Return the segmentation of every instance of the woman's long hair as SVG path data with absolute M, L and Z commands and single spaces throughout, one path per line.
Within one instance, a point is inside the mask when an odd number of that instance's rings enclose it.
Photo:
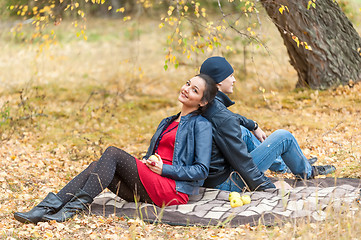
M 204 106 L 199 106 L 199 108 L 191 113 L 194 115 L 200 115 L 204 114 L 207 109 L 213 101 L 218 91 L 217 85 L 216 84 L 214 80 L 209 76 L 205 74 L 201 73 L 195 76 L 202 78 L 205 82 L 205 89 L 203 93 L 203 96 L 201 100 L 202 102 L 206 102 L 208 103 Z

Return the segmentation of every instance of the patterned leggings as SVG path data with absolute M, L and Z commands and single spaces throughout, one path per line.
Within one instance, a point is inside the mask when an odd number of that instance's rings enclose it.
M 81 189 L 88 193 L 92 197 L 94 198 L 106 188 L 107 188 L 123 199 L 130 202 L 134 202 L 136 197 L 137 201 L 153 203 L 146 191 L 139 177 L 136 161 L 134 157 L 122 150 L 112 146 L 107 148 L 98 161 L 93 162 L 83 171 L 74 178 L 63 188 L 58 192 L 57 196 L 61 198 L 64 203 L 70 201 L 78 190 Z

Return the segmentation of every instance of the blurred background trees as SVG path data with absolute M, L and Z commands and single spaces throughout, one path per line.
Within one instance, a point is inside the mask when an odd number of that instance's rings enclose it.
M 168 48 L 164 66 L 166 70 L 171 63 L 176 67 L 180 64 L 179 56 L 183 55 L 189 58 L 192 53 L 198 53 L 221 46 L 227 37 L 227 31 L 234 31 L 239 34 L 244 45 L 257 44 L 262 47 L 269 47 L 259 37 L 256 31 L 262 25 L 259 16 L 264 9 L 279 31 L 287 49 L 291 64 L 298 73 L 297 87 L 307 87 L 315 89 L 326 89 L 340 84 L 345 85 L 351 82 L 358 82 L 361 78 L 361 39 L 350 21 L 357 13 L 348 2 L 344 0 L 337 2 L 333 0 L 263 0 L 259 1 L 229 0 L 180 0 L 176 1 L 168 0 L 77 0 L 3 0 L 1 9 L 6 9 L 3 16 L 20 21 L 16 27 L 16 32 L 21 32 L 22 24 L 32 24 L 35 30 L 31 37 L 30 41 L 40 40 L 50 42 L 55 41 L 56 35 L 55 30 L 46 33 L 45 29 L 50 25 L 59 25 L 63 19 L 69 19 L 73 21 L 73 26 L 78 29 L 77 36 L 82 36 L 86 41 L 86 19 L 90 17 L 113 18 L 119 18 L 125 21 L 145 16 L 149 18 L 160 20 L 160 28 L 167 26 L 170 33 L 167 40 Z M 232 50 L 232 45 L 228 45 L 227 49 Z

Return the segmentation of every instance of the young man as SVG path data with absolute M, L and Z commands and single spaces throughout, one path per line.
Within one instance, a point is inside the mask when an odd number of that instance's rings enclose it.
M 206 112 L 205 117 L 212 123 L 213 131 L 213 139 L 211 165 L 209 175 L 204 184 L 205 187 L 209 187 L 232 191 L 241 191 L 246 185 L 251 191 L 277 187 L 262 173 L 271 168 L 284 168 L 283 164 L 287 165 L 293 174 L 301 178 L 312 178 L 317 175 L 323 175 L 331 173 L 335 171 L 335 167 L 330 165 L 312 167 L 308 160 L 303 154 L 296 140 L 292 134 L 285 130 L 278 130 L 267 137 L 256 122 L 234 113 L 226 108 L 234 104 L 226 94 L 232 93 L 235 80 L 233 75 L 234 71 L 232 67 L 224 57 L 210 57 L 201 66 L 200 72 L 211 76 L 217 84 L 219 91 L 213 103 Z M 256 143 L 254 136 L 258 139 L 259 143 Z

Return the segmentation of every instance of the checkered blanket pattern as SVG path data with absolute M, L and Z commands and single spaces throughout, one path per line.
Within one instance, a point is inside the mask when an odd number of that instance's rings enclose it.
M 264 191 L 249 192 L 243 193 L 250 195 L 252 200 L 251 204 L 244 205 L 236 208 L 231 208 L 228 198 L 229 192 L 215 189 L 201 188 L 199 195 L 191 196 L 188 204 L 160 208 L 150 204 L 140 203 L 130 203 L 123 200 L 110 192 L 106 192 L 96 197 L 91 207 L 92 213 L 96 214 L 107 215 L 114 214 L 131 218 L 139 217 L 145 221 L 154 222 L 160 222 L 175 225 L 193 225 L 208 226 L 221 225 L 236 226 L 242 224 L 246 224 L 255 225 L 259 223 L 267 225 L 272 225 L 279 221 L 298 218 L 307 218 L 312 221 L 320 221 L 325 219 L 327 211 L 331 208 L 336 210 L 347 205 L 350 212 L 358 211 L 360 205 L 356 203 L 356 199 L 359 197 L 361 181 L 360 179 L 343 179 L 335 181 L 335 179 L 330 178 L 304 182 L 293 182 L 294 189 L 287 191 L 276 189 Z

